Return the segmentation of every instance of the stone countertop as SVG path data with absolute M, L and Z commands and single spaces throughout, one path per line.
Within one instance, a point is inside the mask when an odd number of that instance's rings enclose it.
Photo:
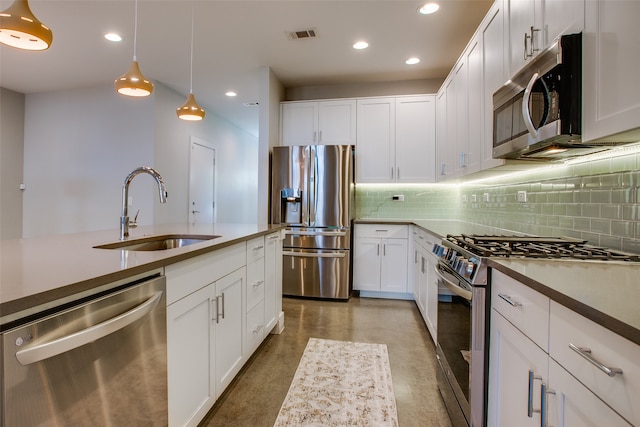
M 36 309 L 42 311 L 73 299 L 75 295 L 82 295 L 109 284 L 155 273 L 162 267 L 282 229 L 282 225 L 256 224 L 209 224 L 203 225 L 168 224 L 164 225 L 143 226 L 130 230 L 130 240 L 152 235 L 183 234 L 220 235 L 219 238 L 178 248 L 160 251 L 128 251 L 116 249 L 97 249 L 92 246 L 119 241 L 118 229 L 0 241 L 0 326 L 31 313 Z
M 549 297 L 553 300 L 584 316 L 635 343 L 640 345 L 640 264 L 617 261 L 598 261 L 551 259 L 503 259 L 491 258 L 489 262 L 489 266 Z

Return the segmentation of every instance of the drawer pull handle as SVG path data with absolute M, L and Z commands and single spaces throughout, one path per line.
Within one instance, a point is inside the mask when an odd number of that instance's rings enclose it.
M 262 329 L 263 325 L 257 325 L 255 329 L 253 330 L 252 331 L 253 334 L 256 334 Z
M 256 288 L 263 284 L 265 282 L 262 280 L 260 280 L 256 282 L 252 285 L 254 289 L 255 288 Z
M 591 355 L 591 349 L 582 347 L 576 347 L 573 343 L 569 343 L 569 348 L 577 353 L 595 366 L 610 377 L 613 377 L 617 374 L 623 375 L 622 369 L 616 368 L 608 367 Z
M 540 410 L 535 410 L 533 407 L 533 392 L 534 380 L 540 380 L 544 379 L 541 376 L 535 375 L 533 370 L 529 370 L 528 375 L 528 418 L 532 418 L 534 412 L 540 412 Z
M 509 304 L 514 307 L 521 307 L 522 305 L 522 303 L 515 301 L 514 302 L 511 298 L 511 296 L 504 294 L 498 294 L 498 296 Z
M 264 248 L 264 245 L 260 245 L 253 248 L 254 251 L 260 250 Z

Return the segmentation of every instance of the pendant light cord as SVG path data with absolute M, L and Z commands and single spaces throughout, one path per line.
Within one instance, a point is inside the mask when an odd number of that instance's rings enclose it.
M 193 75 L 193 49 L 194 27 L 194 4 L 193 0 L 191 6 L 192 10 L 192 17 L 191 21 L 192 26 L 191 31 L 191 37 L 190 68 L 190 93 L 193 93 L 192 87 Z
M 133 59 L 134 61 L 138 60 L 136 58 L 137 35 L 137 31 L 138 11 L 138 0 L 135 0 L 134 24 L 134 42 Z

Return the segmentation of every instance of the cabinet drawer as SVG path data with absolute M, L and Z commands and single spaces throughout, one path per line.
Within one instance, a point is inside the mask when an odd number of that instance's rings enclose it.
M 381 238 L 408 238 L 408 233 L 409 225 L 380 224 L 357 224 L 355 228 L 355 236 L 358 237 Z
M 172 303 L 221 278 L 246 265 L 246 247 L 244 243 L 240 243 L 235 245 L 174 264 L 168 265 L 165 269 L 165 274 L 167 277 L 167 305 Z
M 637 401 L 640 394 L 640 346 L 614 333 L 600 325 L 555 302 L 551 302 L 550 317 L 550 356 L 554 359 L 594 393 L 634 425 L 640 425 L 640 406 Z M 599 362 L 609 368 L 620 368 L 622 372 L 611 377 L 595 366 Z M 595 361 L 591 362 L 570 347 L 570 343 L 579 348 L 591 349 L 590 355 Z
M 261 236 L 247 241 L 246 251 L 247 263 L 250 263 L 256 260 L 264 257 L 264 238 L 265 237 Z
M 549 298 L 496 270 L 492 270 L 491 282 L 492 290 L 492 306 L 508 320 L 545 351 L 548 352 L 549 316 Z
M 249 349 L 249 353 L 253 352 L 260 344 L 264 337 L 264 303 L 262 302 L 253 307 L 247 314 L 246 329 L 247 348 Z
M 264 271 L 264 258 L 260 259 L 247 265 L 247 280 L 246 303 L 246 310 L 248 311 L 252 309 L 256 304 L 264 299 L 265 292 Z

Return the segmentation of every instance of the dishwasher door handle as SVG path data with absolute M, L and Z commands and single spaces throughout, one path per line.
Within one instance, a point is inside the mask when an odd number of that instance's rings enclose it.
M 163 293 L 162 291 L 158 291 L 153 296 L 143 303 L 124 313 L 105 321 L 90 327 L 52 341 L 36 345 L 16 352 L 16 359 L 24 366 L 41 361 L 46 359 L 72 350 L 86 344 L 111 334 L 129 325 L 147 315 L 157 305 L 161 298 Z

